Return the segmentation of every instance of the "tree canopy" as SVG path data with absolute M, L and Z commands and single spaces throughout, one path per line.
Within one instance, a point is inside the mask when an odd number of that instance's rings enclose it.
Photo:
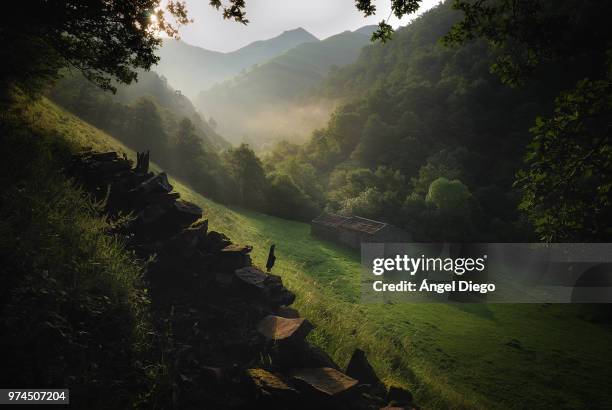
M 77 1 L 73 0 L 50 1 L 40 0 L 29 0 L 15 4 L 0 15 L 0 40 L 3 45 L 0 57 L 3 61 L 1 77 L 5 87 L 13 83 L 26 90 L 36 91 L 38 87 L 57 75 L 59 69 L 68 67 L 80 70 L 88 79 L 105 89 L 114 89 L 111 79 L 128 84 L 137 78 L 137 69 L 148 69 L 158 60 L 153 51 L 162 43 L 158 33 L 162 31 L 171 36 L 177 35 L 179 26 L 188 22 L 185 4 L 171 0 L 164 8 L 160 7 L 161 0 L 132 0 L 128 1 L 110 0 Z

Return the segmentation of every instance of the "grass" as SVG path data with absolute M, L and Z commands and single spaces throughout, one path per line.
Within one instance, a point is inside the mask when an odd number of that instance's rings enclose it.
M 612 406 L 612 394 L 609 389 L 612 373 L 612 333 L 610 327 L 591 323 L 580 318 L 583 307 L 574 305 L 461 305 L 423 304 L 359 305 L 359 255 L 311 237 L 308 224 L 289 221 L 246 210 L 225 207 L 200 196 L 179 181 L 171 180 L 183 197 L 201 206 L 212 228 L 226 234 L 235 242 L 254 245 L 253 257 L 256 264 L 264 265 L 269 245 L 277 244 L 277 262 L 273 272 L 282 276 L 285 284 L 297 294 L 296 307 L 317 326 L 310 339 L 325 349 L 341 365 L 345 365 L 355 347 L 363 348 L 384 382 L 410 388 L 423 408 L 606 408 Z M 76 147 L 121 150 L 133 156 L 131 151 L 108 135 L 86 124 L 44 99 L 30 113 L 40 126 L 66 138 Z
M 0 360 L 3 368 L 0 383 L 7 387 L 38 386 L 71 388 L 71 400 L 77 407 L 97 409 L 101 408 L 150 407 L 156 399 L 164 368 L 159 362 L 149 312 L 149 302 L 142 281 L 144 263 L 127 250 L 121 238 L 112 234 L 112 226 L 101 214 L 103 208 L 71 183 L 60 170 L 69 160 L 70 151 L 77 148 L 97 131 L 72 117 L 68 117 L 46 101 L 23 110 L 21 103 L 3 112 L 0 124 L 0 145 L 6 154 L 0 164 L 0 256 L 2 260 L 0 298 L 0 346 Z

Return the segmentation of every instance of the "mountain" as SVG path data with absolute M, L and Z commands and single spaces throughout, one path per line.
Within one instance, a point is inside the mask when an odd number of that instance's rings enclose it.
M 224 53 L 208 50 L 188 44 L 179 40 L 165 40 L 163 46 L 159 49 L 158 54 L 160 61 L 154 70 L 167 78 L 173 86 L 191 98 L 195 97 L 198 92 L 207 89 L 215 83 L 226 79 L 255 64 L 264 62 L 303 43 L 319 42 L 317 38 L 302 28 L 287 31 L 271 39 L 254 42 L 233 52 Z
M 318 42 L 304 43 L 260 65 L 256 65 L 250 70 L 200 93 L 195 103 L 201 112 L 214 118 L 219 125 L 219 131 L 232 141 L 237 142 L 246 136 L 257 146 L 272 140 L 281 138 L 296 139 L 303 138 L 327 120 L 333 106 L 332 102 L 311 101 L 307 96 L 322 82 L 331 71 L 354 62 L 358 57 L 362 48 L 370 43 L 370 36 L 375 27 L 367 26 L 353 32 L 347 31 Z
M 378 25 L 368 25 L 355 30 L 356 33 L 360 33 L 368 36 L 371 37 L 372 35 L 379 27 Z

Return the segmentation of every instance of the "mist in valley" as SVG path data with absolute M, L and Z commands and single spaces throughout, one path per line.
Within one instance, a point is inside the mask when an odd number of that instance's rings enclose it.
M 154 70 L 164 76 L 177 91 L 189 97 L 203 118 L 207 118 L 227 141 L 236 144 L 247 141 L 252 148 L 260 152 L 271 149 L 275 141 L 305 142 L 313 131 L 324 126 L 337 103 L 337 99 L 330 99 L 320 92 L 321 87 L 330 73 L 356 61 L 363 48 L 371 44 L 370 37 L 376 26 L 365 26 L 354 31 L 346 31 L 321 40 L 301 28 L 286 31 L 271 39 L 258 41 L 232 52 L 226 53 L 214 52 L 173 40 L 165 43 L 159 51 L 160 61 Z

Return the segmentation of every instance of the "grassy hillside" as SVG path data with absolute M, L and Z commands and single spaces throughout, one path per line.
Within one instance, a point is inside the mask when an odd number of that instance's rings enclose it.
M 0 296 L 0 339 L 1 384 L 7 388 L 28 386 L 69 388 L 71 404 L 79 408 L 151 408 L 167 385 L 149 310 L 149 301 L 142 279 L 145 264 L 126 249 L 122 237 L 113 234 L 113 225 L 101 214 L 104 207 L 72 184 L 61 170 L 69 163 L 71 150 L 80 149 L 91 140 L 99 148 L 109 148 L 115 143 L 99 131 L 68 115 L 49 103 L 44 102 L 26 110 L 19 104 L 3 110 L 0 119 L 0 146 L 5 155 L 0 166 L 0 258 L 2 262 Z
M 412 390 L 424 408 L 602 408 L 612 406 L 609 384 L 612 358 L 609 354 L 612 337 L 611 327 L 585 322 L 579 315 L 588 307 L 569 305 L 462 305 L 456 306 L 433 304 L 359 305 L 359 268 L 358 254 L 312 238 L 307 224 L 292 222 L 252 212 L 221 206 L 195 193 L 179 181 L 172 180 L 183 197 L 200 205 L 213 228 L 227 234 L 233 241 L 254 245 L 254 262 L 263 266 L 270 243 L 276 243 L 278 257 L 274 272 L 281 275 L 286 285 L 297 294 L 296 307 L 318 327 L 309 337 L 329 352 L 341 365 L 345 365 L 354 347 L 361 347 L 366 351 L 377 371 L 387 383 L 402 385 Z M 28 113 L 36 125 L 69 140 L 74 146 L 121 150 L 133 155 L 117 141 L 45 100 Z

